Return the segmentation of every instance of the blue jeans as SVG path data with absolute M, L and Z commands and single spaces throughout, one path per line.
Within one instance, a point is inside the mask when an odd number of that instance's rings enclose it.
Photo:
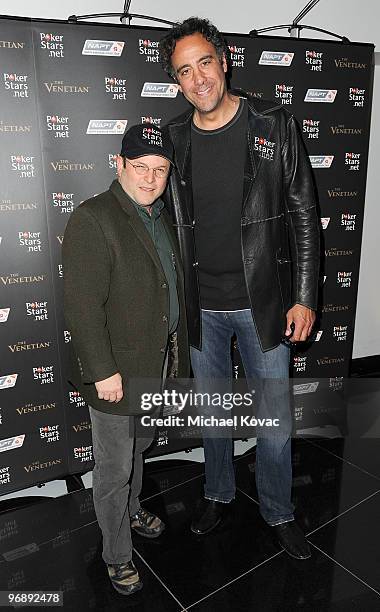
M 262 351 L 250 309 L 226 312 L 202 310 L 202 351 L 191 347 L 191 361 L 197 388 L 201 388 L 202 378 L 232 380 L 231 339 L 236 334 L 238 346 L 247 379 L 260 379 L 263 385 L 266 404 L 265 413 L 273 419 L 278 418 L 282 424 L 280 431 L 272 436 L 258 436 L 257 441 L 255 474 L 260 506 L 260 513 L 270 526 L 293 520 L 294 507 L 291 501 L 292 469 L 291 460 L 291 436 L 292 422 L 289 401 L 289 348 L 282 344 L 266 352 Z M 232 436 L 225 438 L 204 436 L 205 470 L 205 498 L 227 503 L 235 498 L 235 478 L 233 462 L 233 443 Z M 270 379 L 276 379 L 282 391 L 278 394 L 278 386 L 272 389 Z

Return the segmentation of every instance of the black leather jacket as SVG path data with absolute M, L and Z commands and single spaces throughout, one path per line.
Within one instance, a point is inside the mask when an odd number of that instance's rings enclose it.
M 319 221 L 316 211 L 316 199 L 310 163 L 293 117 L 282 107 L 272 102 L 256 99 L 239 90 L 230 92 L 248 99 L 248 126 L 241 221 L 241 241 L 245 275 L 253 316 L 263 351 L 279 346 L 286 324 L 285 314 L 296 302 L 316 310 L 320 254 L 319 247 Z M 196 256 L 193 232 L 194 227 L 191 174 L 191 123 L 193 110 L 189 110 L 167 125 L 174 146 L 176 166 L 171 175 L 164 198 L 171 214 L 178 236 L 185 275 L 185 287 L 190 345 L 201 349 L 200 303 Z M 208 170 L 212 177 L 212 159 Z

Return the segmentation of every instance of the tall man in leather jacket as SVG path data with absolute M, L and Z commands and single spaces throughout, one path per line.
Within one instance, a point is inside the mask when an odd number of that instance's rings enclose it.
M 168 128 L 175 151 L 176 170 L 172 173 L 166 197 L 178 235 L 185 272 L 185 283 L 192 366 L 195 378 L 228 379 L 231 375 L 231 338 L 235 334 L 247 377 L 288 380 L 289 348 L 282 340 L 287 335 L 294 342 L 305 341 L 310 334 L 315 318 L 319 264 L 319 229 L 310 165 L 293 117 L 276 103 L 254 99 L 246 93 L 227 91 L 226 78 L 228 50 L 221 34 L 207 19 L 191 18 L 175 26 L 160 42 L 161 65 L 177 83 L 180 90 L 193 108 L 170 122 Z M 272 417 L 281 417 L 283 424 L 280 435 L 259 438 L 257 442 L 256 479 L 261 514 L 285 550 L 293 557 L 304 559 L 310 557 L 310 549 L 302 531 L 295 521 L 291 499 L 291 424 L 289 402 L 283 398 L 267 405 Z M 204 438 L 206 483 L 204 499 L 193 518 L 191 530 L 199 535 L 209 532 L 221 521 L 225 504 L 234 499 L 233 439 L 208 436 Z

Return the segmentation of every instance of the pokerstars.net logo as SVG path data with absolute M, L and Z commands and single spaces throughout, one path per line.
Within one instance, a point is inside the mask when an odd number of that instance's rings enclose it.
M 117 161 L 116 163 L 117 158 L 117 154 L 113 153 L 109 153 L 108 156 L 108 167 L 111 169 L 116 170 L 117 166 Z
M 299 373 L 307 371 L 306 370 L 307 360 L 307 356 L 295 356 L 293 359 L 293 364 L 295 372 Z
M 348 169 L 350 171 L 359 171 L 360 167 L 360 161 L 361 153 L 347 152 L 345 154 L 345 165 Z
M 320 125 L 320 120 L 307 119 L 303 119 L 302 128 L 302 132 L 306 135 L 308 139 L 318 139 L 319 137 Z
M 337 274 L 337 284 L 342 288 L 349 288 L 351 287 L 352 277 L 352 271 L 338 271 Z
M 284 84 L 276 84 L 275 87 L 275 97 L 281 100 L 281 103 L 285 105 L 291 105 L 292 103 L 294 85 L 289 85 L 282 83 Z
M 346 231 L 354 231 L 355 229 L 356 220 L 357 214 L 346 213 L 342 213 L 341 216 L 341 226 L 343 226 Z
M 255 136 L 254 141 L 254 150 L 258 152 L 259 156 L 265 159 L 272 161 L 274 158 L 275 149 L 276 143 L 268 140 L 261 136 Z
M 47 366 L 38 366 L 32 368 L 33 378 L 34 380 L 40 382 L 38 383 L 42 385 L 46 384 L 50 384 L 54 382 L 54 365 L 49 365 Z
M 59 138 L 69 138 L 69 117 L 65 116 L 53 115 L 46 115 L 46 122 L 47 128 L 50 133 L 54 134 L 54 137 Z
M 349 90 L 349 97 L 348 95 L 349 100 L 354 108 L 362 108 L 364 107 L 365 99 L 365 94 L 366 90 L 361 88 L 355 87 L 350 87 Z
M 35 321 L 39 321 L 48 320 L 48 314 L 47 301 L 36 301 L 32 302 L 25 302 L 26 314 L 27 316 L 32 318 Z
M 143 128 L 142 139 L 147 140 L 150 145 L 162 147 L 163 145 L 162 140 L 162 136 L 161 132 L 157 130 L 152 127 L 145 127 L 147 128 Z
M 46 443 L 50 443 L 57 442 L 60 438 L 59 425 L 57 424 L 55 425 L 46 425 L 39 428 L 40 438 L 46 442 Z
M 345 341 L 347 340 L 348 326 L 346 325 L 338 325 L 333 327 L 333 338 L 337 341 Z
M 77 407 L 85 407 L 86 403 L 85 401 L 78 391 L 69 391 L 68 395 L 69 397 L 69 402 Z
M 41 232 L 20 231 L 18 234 L 19 246 L 23 247 L 28 252 L 42 252 L 42 247 Z
M 164 446 L 168 445 L 169 439 L 167 430 L 159 430 L 157 437 L 157 446 Z
M 295 54 L 289 52 L 267 51 L 262 51 L 259 61 L 259 65 L 269 65 L 287 67 L 291 66 L 293 59 Z
M 338 376 L 334 377 L 330 377 L 329 380 L 329 388 L 332 392 L 339 391 L 343 390 L 343 376 Z
M 82 462 L 87 462 L 92 461 L 93 457 L 92 449 L 92 445 L 87 446 L 75 447 L 73 449 L 73 453 L 74 459 L 78 459 Z
M 11 482 L 10 473 L 10 466 L 5 466 L 1 468 L 0 469 L 0 485 L 3 485 L 8 484 Z
M 40 48 L 47 51 L 49 57 L 54 58 L 64 58 L 64 50 L 63 35 L 59 34 L 51 33 L 44 33 L 40 32 Z
M 71 342 L 72 338 L 71 339 L 71 334 L 69 330 L 65 330 L 63 331 L 64 341 L 66 344 Z
M 236 45 L 228 45 L 228 46 L 230 52 L 231 66 L 233 67 L 240 68 L 244 68 L 245 66 L 245 47 L 240 47 Z
M 17 98 L 29 98 L 28 74 L 18 74 L 14 72 L 12 73 L 3 73 L 4 88 L 12 97 Z
M 145 56 L 145 61 L 151 63 L 159 63 L 159 41 L 152 41 L 149 39 L 139 39 L 138 43 L 139 55 Z
M 309 88 L 305 95 L 304 102 L 328 103 L 333 103 L 335 100 L 337 94 L 337 90 L 320 89 L 314 88 Z
M 35 161 L 35 156 L 31 156 L 20 154 L 10 155 L 11 170 L 18 174 L 19 178 L 26 179 L 33 178 L 36 176 Z
M 322 71 L 323 63 L 323 52 L 318 52 L 314 50 L 306 50 L 305 53 L 305 63 L 309 68 L 312 71 L 317 71 L 321 72 Z
M 106 93 L 110 95 L 113 100 L 127 100 L 127 89 L 126 85 L 127 79 L 124 79 L 116 77 L 107 77 L 107 75 L 104 79 Z
M 75 203 L 74 202 L 74 193 L 56 192 L 52 192 L 50 201 L 53 207 L 62 214 L 69 214 L 73 212 Z
M 160 127 L 162 119 L 161 117 L 145 116 L 141 116 L 141 123 L 143 124 L 147 123 L 155 126 Z

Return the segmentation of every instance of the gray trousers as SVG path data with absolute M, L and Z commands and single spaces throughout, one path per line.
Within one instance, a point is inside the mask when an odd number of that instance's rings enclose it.
M 141 438 L 135 437 L 135 419 L 139 417 L 108 414 L 89 407 L 92 429 L 93 449 L 95 464 L 93 471 L 93 497 L 96 516 L 103 536 L 103 560 L 108 564 L 115 564 L 127 562 L 132 559 L 132 545 L 130 519 L 140 508 L 139 497 L 142 488 L 143 460 L 142 454 L 151 444 L 154 436 Z

